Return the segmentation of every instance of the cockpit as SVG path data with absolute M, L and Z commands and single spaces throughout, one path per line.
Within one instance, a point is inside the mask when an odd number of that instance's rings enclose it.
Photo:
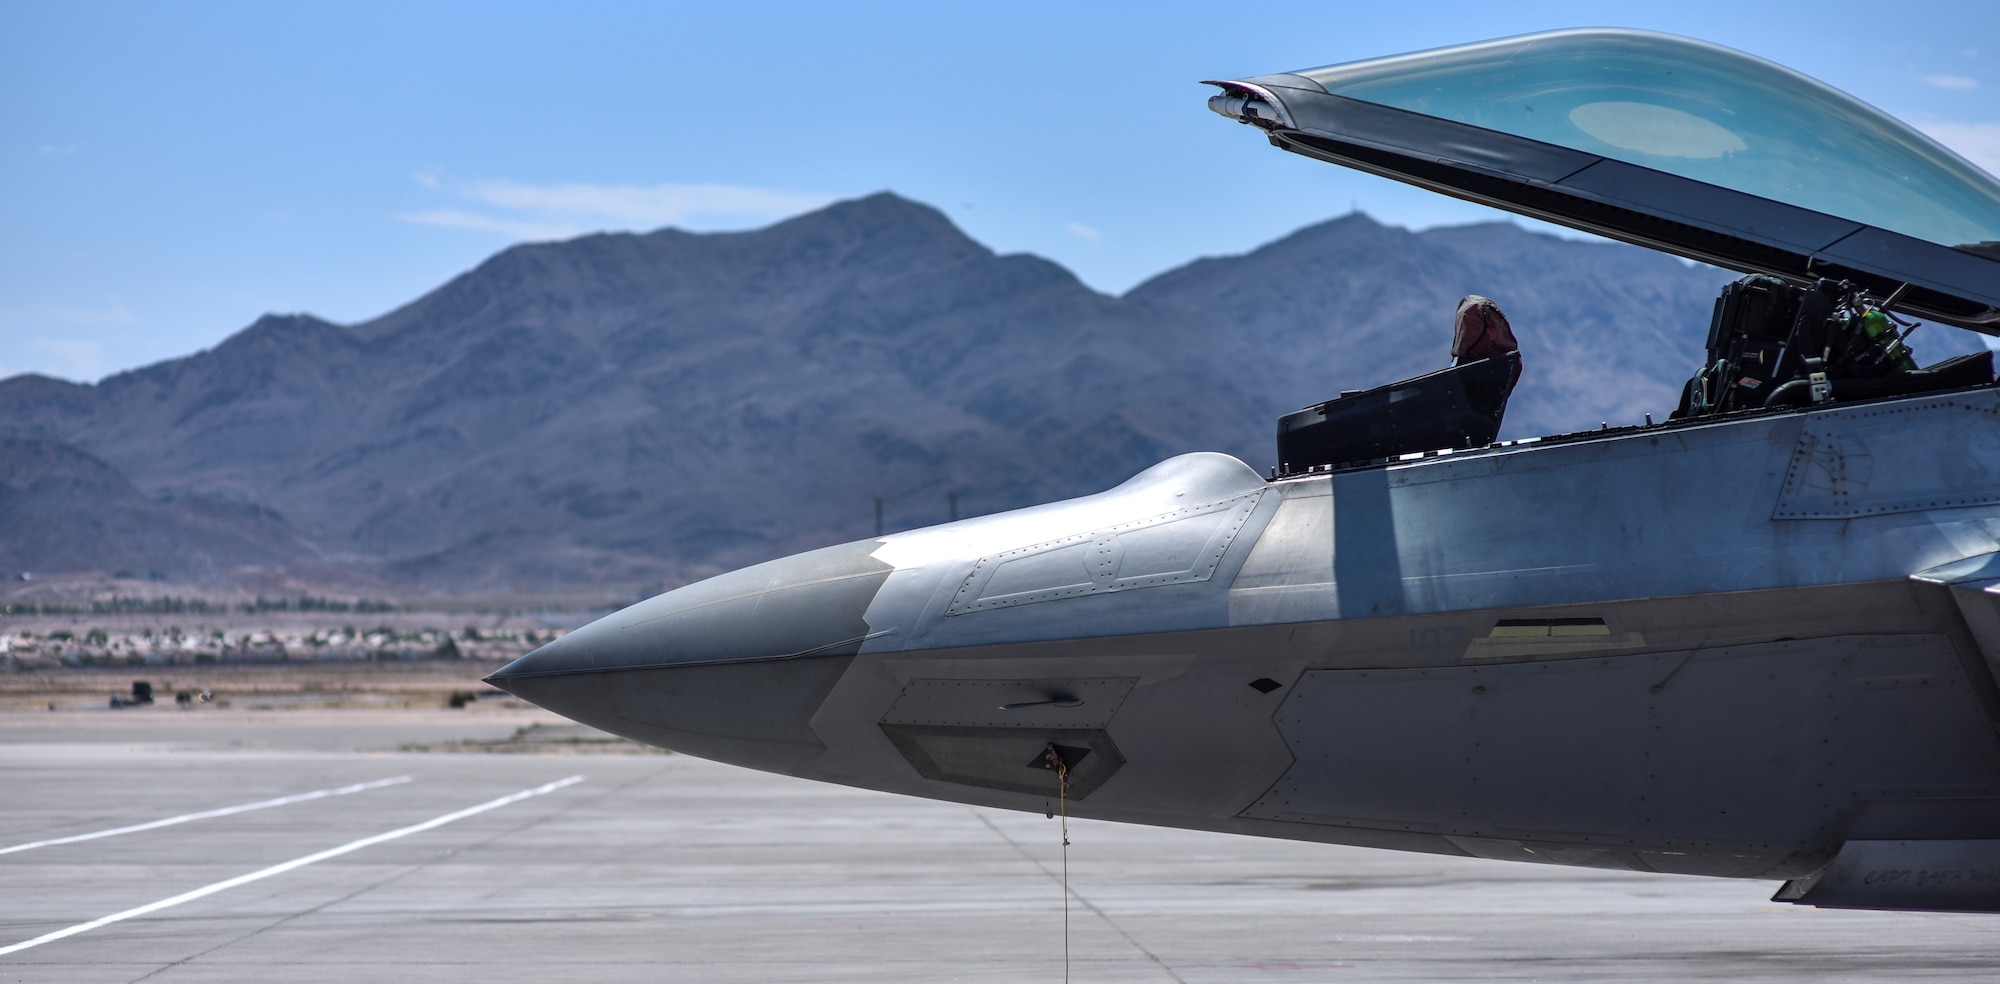
M 1683 419 L 1993 384 L 1992 355 L 1987 352 L 1921 368 L 1910 355 L 1909 332 L 1920 319 L 2000 336 L 2000 181 L 1896 118 L 1823 83 L 1755 56 L 1692 39 L 1638 30 L 1587 29 L 1550 32 L 1213 84 L 1212 110 L 1260 129 L 1279 148 L 1744 273 L 1717 298 L 1705 364 L 1694 369 L 1674 416 Z M 1322 418 L 1353 413 L 1331 401 L 1316 408 Z M 1406 417 L 1431 417 L 1416 404 L 1399 411 Z M 1421 451 L 1393 438 L 1377 447 Z M 1486 431 L 1454 435 L 1463 445 Z

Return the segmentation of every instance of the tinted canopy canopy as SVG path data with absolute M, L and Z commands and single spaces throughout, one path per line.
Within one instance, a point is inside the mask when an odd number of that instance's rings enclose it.
M 1265 127 L 1279 146 L 1550 220 L 1740 269 L 1800 278 L 1825 276 L 1858 278 L 1884 294 L 1910 283 L 1905 305 L 1968 327 L 2000 332 L 2000 182 L 1903 122 L 1823 83 L 1759 58 L 1705 42 L 1645 31 L 1595 29 L 1551 32 L 1230 82 L 1211 104 L 1226 114 Z

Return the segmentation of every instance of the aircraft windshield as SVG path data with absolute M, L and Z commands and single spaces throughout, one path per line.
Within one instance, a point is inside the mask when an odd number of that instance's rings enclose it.
M 1330 93 L 1538 140 L 1841 217 L 1948 246 L 2000 242 L 2000 182 L 1909 126 L 1842 92 L 1776 64 L 1718 45 L 1645 31 L 1593 29 L 1551 32 L 1300 71 Z

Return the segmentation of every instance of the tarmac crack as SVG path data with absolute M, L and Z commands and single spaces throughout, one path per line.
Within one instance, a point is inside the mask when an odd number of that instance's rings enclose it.
M 1086 898 L 1073 887 L 1063 886 L 1070 896 L 1105 923 L 1110 929 L 1148 959 L 1177 984 L 1186 984 L 1185 980 L 1160 957 L 1141 943 L 1114 920 L 1102 909 Z M 975 808 L 970 811 L 983 824 L 1011 846 L 1023 857 L 1058 885 L 1063 885 L 1063 878 L 1027 849 L 1026 845 L 1009 835 L 979 810 Z

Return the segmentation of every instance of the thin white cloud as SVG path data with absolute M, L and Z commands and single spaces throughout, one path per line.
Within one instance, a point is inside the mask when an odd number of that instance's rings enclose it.
M 1922 76 L 1920 81 L 1937 88 L 1962 91 L 1978 89 L 1980 84 L 1976 79 L 1964 76 L 1944 74 L 1931 74 Z
M 418 224 L 493 232 L 518 240 L 536 241 L 571 238 L 588 230 L 582 227 L 525 220 L 512 219 L 456 210 L 426 210 L 417 212 L 399 214 L 395 217 L 402 221 Z
M 570 184 L 539 186 L 501 180 L 473 182 L 460 191 L 468 198 L 507 208 L 553 214 L 596 217 L 631 226 L 677 225 L 709 219 L 738 216 L 758 220 L 774 220 L 829 204 L 832 196 L 797 193 L 750 187 L 707 184 L 665 184 L 649 186 Z
M 136 319 L 120 300 L 114 298 L 104 308 L 90 308 L 64 304 L 46 304 L 26 309 L 0 310 L 0 327 L 15 331 L 56 328 L 99 328 L 128 326 L 136 323 Z
M 25 348 L 49 357 L 59 366 L 57 372 L 72 379 L 95 380 L 104 374 L 103 343 L 95 339 L 75 338 L 38 337 L 26 339 Z
M 447 192 L 486 208 L 480 210 L 436 209 L 399 214 L 400 221 L 493 232 L 519 239 L 564 238 L 595 230 L 620 229 L 644 230 L 664 226 L 715 228 L 745 227 L 774 221 L 827 205 L 833 196 L 732 185 L 668 183 L 648 186 L 573 183 L 537 185 L 508 180 L 481 180 L 447 187 L 435 173 L 419 173 L 414 179 L 426 188 Z
M 1064 225 L 1065 231 L 1076 237 L 1095 243 L 1101 241 L 1101 233 L 1096 229 L 1088 225 L 1076 222 L 1069 222 Z
M 1974 123 L 1932 122 L 1917 124 L 1918 128 L 1978 166 L 1993 174 L 2000 175 L 2000 123 Z
M 83 381 L 98 379 L 108 371 L 105 360 L 106 341 L 92 335 L 116 338 L 125 334 L 119 330 L 138 324 L 138 319 L 115 297 L 105 307 L 87 307 L 65 304 L 45 304 L 23 309 L 0 310 L 0 335 L 15 342 L 9 350 L 16 363 L 0 369 L 0 377 L 21 372 L 38 372 Z

